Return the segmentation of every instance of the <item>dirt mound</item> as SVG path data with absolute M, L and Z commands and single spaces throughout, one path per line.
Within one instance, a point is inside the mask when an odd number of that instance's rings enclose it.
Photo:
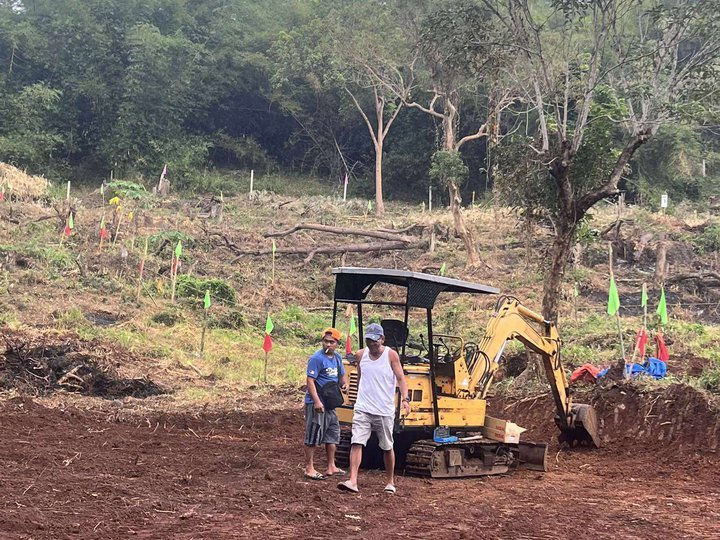
M 25 394 L 46 395 L 62 390 L 111 399 L 129 396 L 139 398 L 166 393 L 164 389 L 147 377 L 135 378 L 122 378 L 116 370 L 124 363 L 136 361 L 132 354 L 97 340 L 87 341 L 73 335 L 55 335 L 47 334 L 37 335 L 24 331 L 2 331 L 5 347 L 4 353 L 0 357 L 4 361 L 0 367 L 0 389 L 15 389 Z
M 26 199 L 35 199 L 40 198 L 47 194 L 49 183 L 45 178 L 38 176 L 32 176 L 11 165 L 0 162 L 0 191 L 4 187 L 5 196 L 11 196 Z
M 717 458 L 719 453 L 720 423 L 720 412 L 705 394 L 690 386 L 681 384 L 673 384 L 665 388 L 645 390 L 630 383 L 621 382 L 594 387 L 590 390 L 576 392 L 573 402 L 590 404 L 595 408 L 601 423 L 600 433 L 604 445 L 623 453 L 641 453 L 671 456 L 699 454 Z M 508 398 L 493 398 L 488 407 L 489 414 L 511 420 L 528 429 L 526 440 L 549 441 L 558 433 L 554 423 L 555 409 L 549 394 L 515 401 Z

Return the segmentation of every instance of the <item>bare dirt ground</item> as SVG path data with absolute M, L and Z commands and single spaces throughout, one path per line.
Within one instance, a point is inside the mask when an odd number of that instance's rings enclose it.
M 594 451 L 551 448 L 551 472 L 516 471 L 511 475 L 463 480 L 429 480 L 400 476 L 397 496 L 383 494 L 384 478 L 380 471 L 362 472 L 360 495 L 338 492 L 335 480 L 307 481 L 302 476 L 300 393 L 268 400 L 268 407 L 239 412 L 138 413 L 115 401 L 90 411 L 62 402 L 46 407 L 47 401 L 18 397 L 0 403 L 0 537 L 4 539 L 227 538 L 625 538 L 720 538 L 720 457 L 717 450 L 718 416 L 692 389 L 672 388 L 643 395 L 623 385 L 592 391 L 583 398 L 594 403 L 603 420 L 604 448 Z M 532 427 L 528 440 L 550 440 L 553 436 L 551 403 L 545 396 L 519 402 L 495 399 L 489 406 L 493 412 Z

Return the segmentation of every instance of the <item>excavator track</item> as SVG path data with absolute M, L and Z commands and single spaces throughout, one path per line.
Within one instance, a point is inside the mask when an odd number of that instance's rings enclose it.
M 459 478 L 503 474 L 523 464 L 532 469 L 545 470 L 545 459 L 547 445 L 530 443 L 510 444 L 487 440 L 461 441 L 450 443 L 439 443 L 432 440 L 421 440 L 412 444 L 407 454 L 405 468 L 406 474 L 436 478 Z

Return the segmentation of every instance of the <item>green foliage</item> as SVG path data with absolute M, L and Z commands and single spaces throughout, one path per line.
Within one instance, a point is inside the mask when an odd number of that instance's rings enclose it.
M 191 236 L 185 233 L 178 231 L 163 231 L 149 236 L 148 242 L 149 248 L 157 252 L 170 252 L 174 250 L 179 240 L 182 242 L 183 249 L 188 248 L 192 248 L 195 244 L 195 239 Z
M 704 369 L 699 379 L 700 386 L 714 393 L 720 393 L 720 362 L 716 362 L 711 366 L 709 366 Z
M 56 246 L 49 247 L 45 246 L 41 246 L 34 242 L 17 245 L 0 245 L 0 253 L 9 253 L 13 252 L 19 256 L 26 257 L 56 270 L 66 270 L 76 265 L 74 259 L 71 253 L 64 249 Z
M 226 304 L 233 307 L 236 303 L 236 293 L 233 287 L 226 283 L 224 280 L 212 278 L 205 279 L 193 276 L 185 275 L 179 275 L 177 279 L 177 284 L 176 293 L 179 298 L 187 298 L 199 301 L 197 304 L 200 308 L 206 292 L 209 289 L 212 301 Z
M 164 311 L 154 314 L 151 318 L 152 322 L 166 326 L 171 327 L 175 325 L 184 321 L 184 317 L 183 317 L 181 312 L 174 310 L 169 311 Z
M 712 196 L 720 195 L 718 184 L 720 177 L 720 171 L 711 165 L 719 160 L 718 146 L 720 141 L 704 136 L 702 131 L 693 126 L 674 123 L 663 128 L 639 150 L 635 161 L 638 178 L 636 190 L 639 198 L 644 202 L 652 203 L 655 208 L 659 207 L 660 195 L 666 191 L 674 204 L 684 199 L 703 201 Z M 710 163 L 707 176 L 703 178 L 703 159 Z
M 282 336 L 290 336 L 301 339 L 309 344 L 314 344 L 320 341 L 320 332 L 325 328 L 329 326 L 331 321 L 325 315 L 313 312 L 309 312 L 301 306 L 291 305 L 273 317 L 275 328 L 273 335 Z
M 120 180 L 116 180 L 108 184 L 109 197 L 117 196 L 123 199 L 129 199 L 139 201 L 147 199 L 150 195 L 143 185 L 135 182 Z
M 55 166 L 53 154 L 61 149 L 64 143 L 64 136 L 52 127 L 55 116 L 59 114 L 59 105 L 62 92 L 56 89 L 51 88 L 42 83 L 29 85 L 13 95 L 0 99 L 0 161 L 12 163 L 22 167 L 32 166 L 46 172 Z
M 716 252 L 720 251 L 720 225 L 709 225 L 700 235 L 691 237 L 691 241 L 702 254 Z
M 217 313 L 213 313 L 208 322 L 209 328 L 217 328 L 231 330 L 238 330 L 246 326 L 247 322 L 245 314 L 239 309 L 232 309 Z
M 434 154 L 429 173 L 430 177 L 440 182 L 443 186 L 447 186 L 451 183 L 458 185 L 462 184 L 468 177 L 469 170 L 463 161 L 460 153 L 456 151 L 451 151 L 441 150 Z

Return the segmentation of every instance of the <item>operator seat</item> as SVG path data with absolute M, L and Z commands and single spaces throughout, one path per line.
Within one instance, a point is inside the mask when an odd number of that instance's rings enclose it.
M 403 321 L 394 319 L 383 319 L 380 323 L 383 328 L 385 335 L 385 345 L 389 346 L 394 349 L 399 353 L 401 352 L 402 348 L 406 341 L 408 336 L 408 329 Z

